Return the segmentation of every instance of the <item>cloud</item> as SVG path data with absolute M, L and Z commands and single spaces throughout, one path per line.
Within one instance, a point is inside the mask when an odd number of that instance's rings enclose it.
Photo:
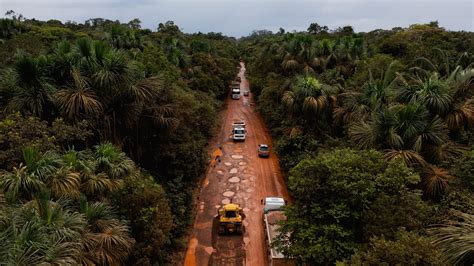
M 99 17 L 126 22 L 134 18 L 140 18 L 144 27 L 155 30 L 158 23 L 172 20 L 186 32 L 220 32 L 238 37 L 249 34 L 252 30 L 261 29 L 277 30 L 282 27 L 289 31 L 306 29 L 310 23 L 314 22 L 334 28 L 346 25 L 352 25 L 356 31 L 368 31 L 380 28 L 388 29 L 397 26 L 405 27 L 415 23 L 427 23 L 438 19 L 440 25 L 448 29 L 474 31 L 473 1 L 469 0 L 436 1 L 428 0 L 301 0 L 207 0 L 202 1 L 194 0 L 40 0 L 0 0 L 0 7 L 2 12 L 12 9 L 28 18 L 70 20 L 82 22 L 90 18 Z

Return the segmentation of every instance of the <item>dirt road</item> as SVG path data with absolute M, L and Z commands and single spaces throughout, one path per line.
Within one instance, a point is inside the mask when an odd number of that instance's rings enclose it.
M 242 62 L 239 74 L 241 78 L 241 100 L 228 99 L 223 124 L 216 140 L 210 143 L 217 143 L 202 189 L 199 195 L 199 208 L 192 235 L 185 258 L 184 265 L 188 266 L 195 265 L 266 265 L 267 260 L 262 219 L 262 208 L 260 200 L 267 196 L 279 196 L 288 199 L 288 194 L 275 154 L 271 153 L 270 158 L 259 158 L 257 154 L 257 145 L 261 143 L 272 145 L 271 138 L 260 116 L 254 110 L 250 96 L 243 96 L 243 91 L 250 87 L 245 77 L 245 66 Z M 245 230 L 243 236 L 217 236 L 215 224 L 213 220 L 220 205 L 231 201 L 240 204 L 243 209 L 245 216 L 244 222 Z M 229 138 L 233 121 L 242 120 L 246 121 L 247 134 L 245 142 L 235 143 Z

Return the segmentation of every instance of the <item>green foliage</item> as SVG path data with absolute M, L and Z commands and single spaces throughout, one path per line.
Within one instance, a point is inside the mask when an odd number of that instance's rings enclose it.
M 0 237 L 9 238 L 12 244 L 5 244 L 0 255 L 3 261 L 10 261 L 26 259 L 34 263 L 47 262 L 51 259 L 65 260 L 61 263 L 93 263 L 103 265 L 122 264 L 128 261 L 137 262 L 165 263 L 169 258 L 169 251 L 173 251 L 172 233 L 173 219 L 166 194 L 160 185 L 149 175 L 140 174 L 134 163 L 114 145 L 107 143 L 97 146 L 93 151 L 87 150 L 79 152 L 72 150 L 59 154 L 50 150 L 44 153 L 33 147 L 27 147 L 23 150 L 24 164 L 10 171 L 0 171 L 0 186 L 9 201 L 7 207 L 0 209 L 1 224 Z M 23 233 L 14 230 L 35 230 L 34 238 L 19 246 L 13 244 L 20 241 Z M 118 219 L 118 215 L 132 224 L 130 230 L 125 222 Z M 47 256 L 52 249 L 57 249 L 54 257 Z M 113 210 L 107 202 L 113 202 Z
M 80 122 L 73 126 L 65 124 L 61 119 L 57 119 L 50 126 L 46 121 L 42 121 L 35 117 L 24 117 L 17 113 L 5 117 L 0 123 L 0 167 L 9 171 L 14 166 L 19 164 L 22 160 L 22 150 L 27 147 L 35 147 L 40 152 L 45 152 L 52 149 L 65 149 L 73 146 L 79 148 L 84 147 L 93 134 L 86 122 Z
M 395 240 L 386 240 L 383 236 L 371 238 L 369 243 L 369 247 L 365 250 L 361 250 L 356 252 L 347 263 L 349 265 L 443 265 L 439 250 L 434 247 L 429 238 L 421 236 L 415 233 L 402 230 L 397 232 L 397 236 Z
M 474 149 L 472 149 L 457 160 L 455 162 L 452 169 L 453 174 L 463 181 L 463 184 L 472 191 L 474 191 Z
M 471 64 L 474 58 L 474 35 L 470 32 L 451 32 L 440 27 L 436 21 L 428 24 L 417 24 L 409 27 L 355 34 L 350 26 L 327 33 L 317 22 L 310 25 L 307 32 L 294 33 L 259 31 L 243 39 L 241 44 L 253 92 L 257 95 L 258 108 L 276 138 L 276 149 L 283 168 L 291 168 L 289 183 L 295 203 L 286 210 L 289 218 L 283 228 L 287 235 L 281 239 L 279 246 L 287 253 L 309 264 L 330 264 L 339 259 L 346 258 L 357 249 L 371 260 L 356 262 L 362 264 L 442 264 L 433 253 L 426 253 L 430 249 L 422 229 L 431 223 L 447 218 L 449 207 L 471 213 L 472 194 L 461 186 L 469 187 L 469 156 L 464 154 L 467 146 L 471 144 L 474 113 L 473 101 L 473 72 Z M 340 156 L 343 162 L 357 161 L 343 177 L 336 175 L 348 166 L 335 160 L 325 166 L 322 155 L 313 159 L 317 151 L 332 150 L 336 146 L 380 149 L 376 160 L 369 160 L 365 152 L 360 155 L 365 160 L 358 160 L 352 156 Z M 387 258 L 370 252 L 365 247 L 371 238 L 389 248 L 398 244 L 406 246 L 419 232 L 420 245 L 406 248 L 407 253 L 397 250 Z M 297 82 L 301 75 L 333 87 L 332 93 L 325 95 L 316 82 Z M 386 186 L 381 186 L 372 170 L 384 173 Z M 402 227 L 414 236 L 399 237 L 396 233 Z M 403 181 L 403 176 L 387 172 L 390 167 L 412 179 Z M 419 253 L 430 257 L 427 261 L 418 258 Z M 420 199 L 435 200 L 429 206 Z M 407 172 L 405 164 L 416 168 Z M 375 161 L 385 166 L 371 165 Z M 367 175 L 356 176 L 361 171 Z M 422 193 L 414 188 L 423 188 Z M 431 215 L 434 208 L 436 215 Z
M 173 218 L 166 194 L 161 186 L 157 184 L 153 177 L 143 174 L 136 176 L 130 176 L 125 179 L 123 188 L 116 192 L 113 197 L 114 205 L 118 207 L 119 213 L 125 218 L 130 220 L 132 236 L 136 239 L 137 243 L 129 260 L 133 261 L 138 264 L 152 264 L 156 263 L 163 264 L 170 258 L 169 254 L 173 251 L 174 245 L 171 236 L 171 230 L 176 226 L 173 222 Z
M 290 171 L 289 182 L 289 188 L 295 198 L 295 203 L 289 206 L 286 213 L 288 218 L 282 225 L 282 233 L 276 244 L 288 255 L 296 257 L 303 261 L 310 263 L 328 263 L 345 258 L 349 254 L 353 252 L 357 245 L 373 235 L 390 233 L 400 227 L 407 226 L 411 229 L 419 229 L 423 219 L 426 218 L 427 210 L 416 191 L 409 189 L 420 181 L 420 177 L 412 170 L 399 161 L 388 162 L 384 160 L 381 153 L 374 151 L 358 151 L 347 149 L 337 149 L 331 152 L 322 153 L 315 158 L 302 160 L 299 164 Z M 424 211 L 413 210 L 408 214 L 394 218 L 390 216 L 380 216 L 384 207 L 387 213 L 400 213 L 418 206 Z M 386 202 L 397 203 L 391 205 Z

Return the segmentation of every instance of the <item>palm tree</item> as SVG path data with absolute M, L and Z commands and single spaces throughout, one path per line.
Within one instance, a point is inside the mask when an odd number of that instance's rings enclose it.
M 103 106 L 94 92 L 90 87 L 87 79 L 82 76 L 77 68 L 73 68 L 71 75 L 73 80 L 72 84 L 56 92 L 55 96 L 58 107 L 63 116 L 73 121 L 88 117 L 93 118 L 98 118 L 103 111 Z
M 42 192 L 35 199 L 23 205 L 21 212 L 18 216 L 18 222 L 23 223 L 27 223 L 34 220 L 40 223 L 43 227 L 42 229 L 45 234 L 54 241 L 76 241 L 81 238 L 81 236 L 85 229 L 86 223 L 83 215 L 77 212 L 70 210 L 67 206 L 68 202 L 63 200 L 55 201 L 50 201 L 50 194 L 47 192 Z
M 359 38 L 354 38 L 350 36 L 346 36 L 348 37 L 341 38 L 334 42 L 332 48 L 327 50 L 331 51 L 326 58 L 326 68 L 334 68 L 342 75 L 347 78 L 353 73 L 355 67 L 355 63 L 364 55 L 366 51 L 366 47 L 363 39 Z
M 425 168 L 422 177 L 422 185 L 424 193 L 429 197 L 433 199 L 440 199 L 442 195 L 446 193 L 448 186 L 448 180 L 452 178 L 452 177 L 446 169 L 441 168 L 434 166 L 430 166 Z
M 447 128 L 443 122 L 438 117 L 430 118 L 428 111 L 421 104 L 409 104 L 407 105 L 396 105 L 383 109 L 378 113 L 373 113 L 369 120 L 356 122 L 349 129 L 349 135 L 361 148 L 377 148 L 386 149 L 388 152 L 387 158 L 392 158 L 399 157 L 406 158 L 406 163 L 412 165 L 414 162 L 424 164 L 424 160 L 421 160 L 430 147 L 444 144 L 448 139 L 448 133 Z
M 466 64 L 464 59 L 467 58 L 466 53 L 461 54 L 457 60 L 452 61 L 445 51 L 435 48 L 435 59 L 419 58 L 420 67 L 413 67 L 414 74 L 411 80 L 406 81 L 406 86 L 401 95 L 404 100 L 410 100 L 410 98 L 418 98 L 427 104 L 427 107 L 432 111 L 434 115 L 439 115 L 445 120 L 450 130 L 456 130 L 462 127 L 474 124 L 474 70 L 470 67 L 463 68 Z
M 135 165 L 133 161 L 127 157 L 125 153 L 121 152 L 118 148 L 114 146 L 110 143 L 105 143 L 95 147 L 95 159 L 97 162 L 99 170 L 105 172 L 112 179 L 118 179 L 123 178 L 132 174 L 136 171 Z
M 45 67 L 48 63 L 48 59 L 44 56 L 40 56 L 36 58 L 22 54 L 19 59 L 14 63 L 13 67 L 6 70 L 1 75 L 0 79 L 2 90 L 11 95 L 7 107 L 9 111 L 19 111 L 25 113 L 30 113 L 36 116 L 42 116 L 46 107 L 51 101 L 51 94 L 56 90 L 44 73 Z
M 0 175 L 0 185 L 11 199 L 23 198 L 24 199 L 32 199 L 35 193 L 41 192 L 42 190 L 49 189 L 55 198 L 67 197 L 73 199 L 78 198 L 79 194 L 80 180 L 80 175 L 74 171 L 73 166 L 63 166 L 64 162 L 58 155 L 52 152 L 47 152 L 41 155 L 36 147 L 31 146 L 23 148 L 23 154 L 25 165 L 20 164 L 19 168 L 14 168 L 12 172 L 3 171 Z
M 439 73 L 442 77 L 446 77 L 450 75 L 455 68 L 462 67 L 466 67 L 466 65 L 470 63 L 468 60 L 468 53 L 466 52 L 460 54 L 458 58 L 451 58 L 446 51 L 439 48 L 434 48 L 432 52 L 432 57 L 431 59 L 424 57 L 417 58 L 415 61 L 418 64 L 412 69 L 423 72 L 425 71 L 429 73 L 430 72 L 435 72 Z
M 81 192 L 91 198 L 99 198 L 109 192 L 114 191 L 121 187 L 122 181 L 121 177 L 113 178 L 103 171 L 108 170 L 108 166 L 113 167 L 113 163 L 126 156 L 115 150 L 111 153 L 110 157 L 114 157 L 114 159 L 107 157 L 107 152 L 103 151 L 102 158 L 98 159 L 97 160 L 95 154 L 84 152 L 80 152 L 73 150 L 69 150 L 61 156 L 62 168 L 63 174 L 54 176 L 58 176 L 57 182 L 61 181 L 60 185 L 58 185 L 58 194 L 64 193 L 64 195 L 73 198 L 77 198 Z M 107 165 L 98 167 L 100 162 Z M 129 171 L 122 169 L 118 172 Z M 57 173 L 61 173 L 61 171 L 57 171 Z M 120 163 L 118 163 L 119 167 L 120 169 Z
M 129 230 L 127 226 L 117 221 L 111 221 L 106 224 L 102 224 L 100 228 L 97 232 L 89 232 L 84 235 L 84 254 L 82 258 L 80 258 L 81 262 L 91 262 L 102 265 L 120 265 L 125 263 L 131 251 L 135 241 L 129 234 Z
M 76 258 L 80 255 L 81 249 L 80 240 L 85 229 L 86 223 L 82 215 L 68 210 L 64 203 L 51 201 L 42 195 L 37 199 L 17 208 L 11 208 L 6 210 L 8 218 L 4 219 L 0 228 L 0 261 L 7 264 L 16 265 L 36 265 L 44 263 L 55 265 L 70 264 L 77 264 Z
M 399 64 L 397 61 L 392 61 L 387 68 L 382 76 L 378 79 L 374 79 L 370 70 L 369 71 L 369 80 L 363 87 L 362 91 L 350 91 L 339 94 L 338 97 L 341 104 L 335 107 L 334 112 L 335 119 L 348 123 L 358 120 L 367 120 L 370 116 L 372 112 L 377 112 L 392 102 L 392 96 L 398 87 L 399 86 L 398 77 L 396 70 Z
M 462 69 L 458 66 L 450 75 L 447 79 L 447 83 L 450 88 L 452 99 L 450 107 L 444 116 L 444 119 L 451 130 L 457 129 L 463 126 L 472 126 L 474 123 L 474 69 L 471 68 Z
M 79 59 L 74 49 L 74 46 L 69 42 L 64 40 L 58 43 L 54 48 L 53 52 L 51 56 L 52 65 L 51 74 L 54 78 L 60 85 L 64 81 L 70 80 L 72 71 L 74 67 L 78 64 Z
M 98 198 L 103 195 L 109 192 L 114 191 L 120 188 L 123 182 L 119 179 L 113 179 L 109 178 L 107 174 L 103 173 L 90 173 L 86 174 L 81 174 L 81 180 L 80 191 L 84 193 L 88 196 L 92 198 Z
M 29 173 L 33 175 L 38 177 L 42 181 L 46 180 L 49 175 L 55 172 L 60 165 L 60 161 L 58 155 L 52 151 L 48 151 L 43 154 L 41 154 L 36 146 L 28 146 L 22 149 L 23 159 L 26 167 Z
M 412 79 L 412 84 L 402 87 L 403 88 L 400 92 L 398 97 L 402 102 L 423 103 L 433 115 L 444 116 L 449 109 L 453 99 L 448 85 L 445 80 L 440 79 L 438 72 L 434 72 L 425 79 L 417 77 Z
M 47 186 L 51 191 L 52 196 L 57 199 L 61 198 L 65 198 L 76 199 L 80 196 L 80 174 L 72 171 L 69 167 L 62 167 L 58 169 L 47 178 L 46 183 Z
M 89 230 L 85 235 L 83 242 L 84 251 L 82 257 L 79 259 L 84 263 L 92 263 L 104 265 L 114 265 L 123 264 L 127 258 L 135 241 L 129 234 L 129 230 L 127 226 L 115 218 L 111 209 L 109 206 L 102 202 L 89 203 L 85 198 L 81 198 L 80 203 L 81 212 L 84 214 L 87 219 L 89 224 L 88 228 Z
M 474 215 L 455 211 L 452 220 L 443 224 L 438 224 L 428 230 L 432 235 L 434 244 L 440 247 L 443 252 L 443 256 L 446 263 L 452 265 L 456 265 L 471 264 L 474 259 Z
M 92 231 L 96 231 L 103 227 L 103 224 L 110 220 L 114 220 L 115 218 L 113 214 L 112 208 L 104 202 L 97 202 L 91 203 L 87 201 L 86 197 L 82 196 L 79 201 L 80 203 L 80 210 L 87 220 L 88 224 Z
M 6 194 L 7 198 L 14 200 L 21 198 L 31 199 L 35 193 L 43 189 L 45 185 L 42 180 L 35 175 L 30 174 L 27 167 L 20 164 L 19 168 L 14 167 L 11 173 L 2 169 L 0 172 L 0 186 Z
M 286 91 L 283 96 L 282 100 L 292 114 L 302 114 L 308 117 L 321 115 L 328 110 L 334 100 L 334 88 L 324 84 L 321 84 L 316 78 L 308 76 L 298 76 L 293 86 L 291 91 Z
M 301 72 L 307 75 L 315 74 L 316 70 L 320 70 L 324 69 L 325 62 L 322 58 L 321 53 L 323 52 L 323 48 L 318 41 L 313 40 L 310 36 L 298 35 L 283 43 L 278 52 L 282 58 L 281 65 L 284 71 L 291 73 L 296 73 Z

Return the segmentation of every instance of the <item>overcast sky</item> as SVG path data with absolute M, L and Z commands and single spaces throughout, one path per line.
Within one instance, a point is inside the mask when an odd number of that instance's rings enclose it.
M 57 19 L 64 21 L 70 20 L 78 22 L 83 22 L 90 18 L 100 17 L 125 22 L 138 17 L 142 22 L 142 27 L 155 30 L 160 22 L 172 20 L 185 32 L 221 32 L 227 35 L 238 37 L 247 35 L 256 29 L 265 29 L 276 31 L 281 27 L 288 31 L 295 30 L 306 30 L 311 22 L 316 22 L 321 25 L 326 25 L 331 29 L 346 25 L 352 25 L 357 32 L 378 29 L 390 29 L 397 26 L 405 27 L 415 23 L 427 23 L 438 19 L 439 25 L 450 30 L 474 31 L 474 0 L 320 0 L 206 0 L 202 1 L 198 0 L 0 0 L 0 10 L 3 15 L 8 9 L 22 14 L 27 18 L 34 18 L 42 20 Z

